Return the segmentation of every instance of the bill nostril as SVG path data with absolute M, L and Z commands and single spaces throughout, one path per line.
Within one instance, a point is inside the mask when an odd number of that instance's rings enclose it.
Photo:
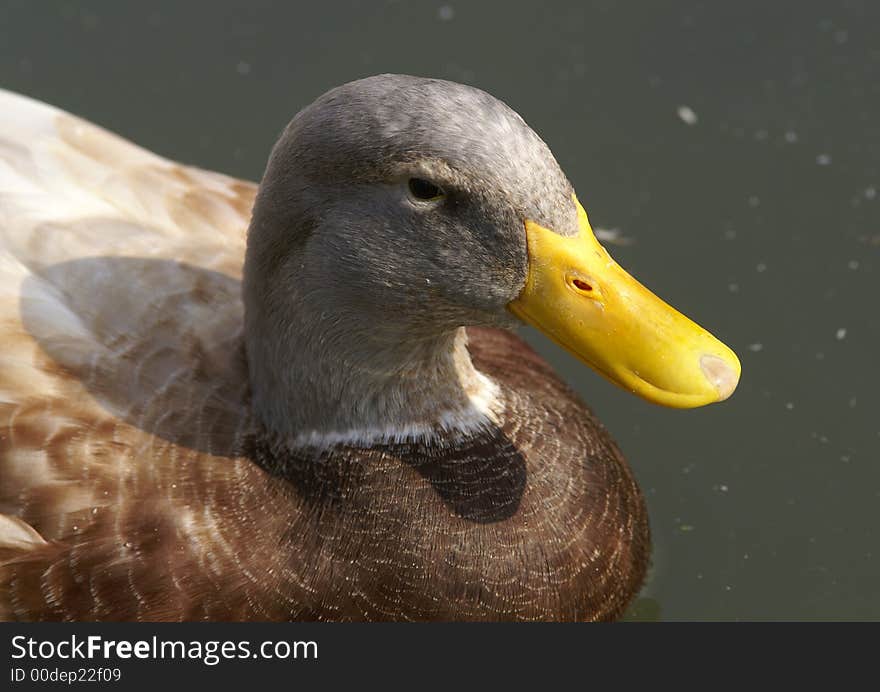
M 736 388 L 739 380 L 739 374 L 737 369 L 733 367 L 725 360 L 717 356 L 707 354 L 700 357 L 700 364 L 702 372 L 712 385 L 718 391 L 718 401 L 722 401 L 728 398 Z
M 596 297 L 598 291 L 593 281 L 589 278 L 579 274 L 570 273 L 565 276 L 565 280 L 569 287 L 579 293 L 587 294 L 591 294 L 591 297 Z

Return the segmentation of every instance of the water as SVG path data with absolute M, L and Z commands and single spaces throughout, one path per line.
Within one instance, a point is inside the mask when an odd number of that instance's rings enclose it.
M 651 580 L 630 617 L 670 619 L 880 619 L 880 426 L 877 359 L 880 352 L 880 162 L 880 45 L 876 40 L 880 6 L 867 2 L 612 3 L 576 1 L 529 9 L 468 3 L 333 3 L 271 10 L 268 3 L 216 2 L 201 9 L 158 0 L 145 4 L 0 3 L 0 84 L 66 108 L 172 158 L 257 180 L 276 135 L 294 112 L 332 85 L 386 70 L 438 76 L 481 86 L 513 105 L 551 145 L 597 226 L 616 228 L 635 243 L 611 249 L 616 258 L 646 284 L 734 347 L 743 362 L 743 382 L 730 402 L 690 412 L 659 409 L 621 392 L 536 335 L 529 337 L 600 414 L 622 446 L 648 498 L 656 552 Z

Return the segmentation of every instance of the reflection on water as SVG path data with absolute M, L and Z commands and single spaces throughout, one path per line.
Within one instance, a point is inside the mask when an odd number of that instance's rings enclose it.
M 641 481 L 651 511 L 655 550 L 652 578 L 629 615 L 632 619 L 729 618 L 880 618 L 880 521 L 880 430 L 876 355 L 880 350 L 880 311 L 877 306 L 880 241 L 880 120 L 880 56 L 874 35 L 880 8 L 866 2 L 816 10 L 801 3 L 641 3 L 573 2 L 558 12 L 447 2 L 434 6 L 395 2 L 273 9 L 214 2 L 211 13 L 164 0 L 137 7 L 119 3 L 99 11 L 66 4 L 7 3 L 0 7 L 0 84 L 70 109 L 173 158 L 257 179 L 275 136 L 294 112 L 328 87 L 367 74 L 390 71 L 440 76 L 484 87 L 513 105 L 551 145 L 596 224 L 635 242 L 612 250 L 616 258 L 653 290 L 735 348 L 743 361 L 743 379 L 737 394 L 725 404 L 693 411 L 660 410 L 619 391 L 534 334 L 528 336 L 595 408 L 619 441 Z

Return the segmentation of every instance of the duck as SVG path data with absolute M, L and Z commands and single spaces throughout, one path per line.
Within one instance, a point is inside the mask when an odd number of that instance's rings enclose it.
M 125 621 L 441 621 L 610 620 L 619 618 L 642 587 L 651 558 L 645 499 L 616 443 L 589 407 L 514 331 L 526 322 L 607 378 L 652 403 L 684 409 L 725 400 L 736 388 L 741 366 L 732 350 L 633 279 L 598 242 L 571 184 L 545 143 L 510 106 L 477 88 L 437 79 L 385 74 L 334 87 L 297 113 L 279 136 L 259 185 L 168 160 L 63 111 L 11 92 L 0 92 L 0 611 L 1 620 Z

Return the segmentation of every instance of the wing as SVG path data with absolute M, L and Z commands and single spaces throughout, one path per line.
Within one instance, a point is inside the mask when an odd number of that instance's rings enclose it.
M 253 184 L 167 161 L 91 124 L 46 105 L 0 90 L 0 503 L 0 618 L 93 618 L 116 612 L 114 600 L 136 588 L 138 611 L 119 616 L 165 617 L 184 614 L 206 586 L 190 583 L 180 565 L 206 559 L 200 542 L 215 518 L 204 515 L 200 484 L 208 474 L 221 490 L 226 477 L 231 487 L 248 469 L 234 456 L 247 429 L 246 378 L 240 347 L 241 313 L 239 282 L 247 226 L 256 188 Z M 132 576 L 146 570 L 163 575 L 153 588 Z M 86 611 L 69 610 L 74 590 Z

